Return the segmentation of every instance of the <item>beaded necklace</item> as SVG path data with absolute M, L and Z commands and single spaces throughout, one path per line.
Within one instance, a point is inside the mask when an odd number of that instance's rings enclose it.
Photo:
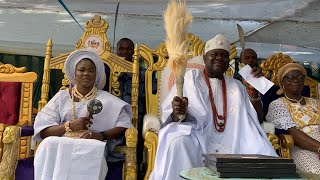
M 214 125 L 215 129 L 219 132 L 223 132 L 225 128 L 227 120 L 227 105 L 226 88 L 226 83 L 224 77 L 223 77 L 222 81 L 222 85 L 223 103 L 223 116 L 218 114 L 214 101 L 214 99 L 212 89 L 210 84 L 208 75 L 206 71 L 204 70 L 203 72 L 205 79 L 207 85 L 209 90 L 209 94 L 211 105 L 212 110 L 213 114 Z M 218 122 L 219 121 L 221 122 Z
M 78 91 L 77 86 L 76 84 L 72 89 L 71 93 L 72 101 L 72 118 L 74 121 L 75 117 L 75 112 L 74 97 L 78 98 L 81 102 L 85 102 L 83 101 L 94 99 L 96 95 L 97 90 L 98 89 L 94 86 L 90 92 L 85 95 L 83 95 Z
M 98 89 L 94 86 L 90 92 L 84 96 L 79 92 L 76 85 L 72 88 L 71 92 L 72 106 L 72 120 L 75 120 L 75 102 L 74 97 L 75 97 L 82 101 L 82 102 L 86 100 L 90 100 L 94 98 L 95 98 L 97 90 Z M 64 136 L 67 137 L 73 138 L 77 138 L 81 137 L 84 133 L 88 131 L 89 130 L 78 130 L 74 131 L 67 131 Z
M 286 99 L 287 99 L 296 103 L 302 104 L 301 103 L 301 102 L 304 98 L 302 95 L 301 99 L 297 100 L 289 98 L 286 94 L 284 94 Z

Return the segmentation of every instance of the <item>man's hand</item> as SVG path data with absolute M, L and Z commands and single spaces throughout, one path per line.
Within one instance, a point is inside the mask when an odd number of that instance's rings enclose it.
M 258 96 L 258 91 L 246 81 L 247 80 L 242 79 L 243 86 L 244 84 L 246 88 L 248 93 L 251 97 L 258 97 L 259 95 Z
M 173 111 L 173 115 L 176 117 L 178 117 L 178 115 L 183 115 L 187 114 L 188 103 L 188 99 L 187 97 L 183 97 L 182 99 L 177 96 L 176 95 L 173 99 L 172 104 Z M 178 119 L 179 118 L 174 118 L 173 121 L 177 121 Z
M 254 77 L 258 78 L 263 76 L 262 70 L 256 67 L 253 67 L 251 71 L 251 73 Z

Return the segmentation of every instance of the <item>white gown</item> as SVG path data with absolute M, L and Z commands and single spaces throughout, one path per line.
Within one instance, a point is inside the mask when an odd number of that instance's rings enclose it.
M 35 155 L 34 165 L 35 169 L 35 180 L 53 180 L 104 179 L 108 170 L 106 161 L 116 161 L 123 160 L 125 157 L 114 152 L 114 147 L 122 142 L 123 138 L 109 140 L 104 142 L 90 139 L 73 139 L 65 137 L 47 137 L 39 146 Z M 133 127 L 131 121 L 132 117 L 131 106 L 125 102 L 105 91 L 98 90 L 96 94 L 96 99 L 100 100 L 103 105 L 103 109 L 100 113 L 93 115 L 92 125 L 89 130 L 96 133 L 116 127 L 122 127 L 129 128 Z M 55 125 L 63 124 L 72 119 L 72 100 L 67 90 L 61 90 L 54 96 L 38 114 L 36 117 L 34 126 L 35 130 L 34 137 L 35 141 L 41 141 L 40 132 L 46 128 Z M 89 101 L 75 103 L 75 118 L 87 116 L 87 104 Z
M 260 154 L 264 155 L 277 156 L 271 144 L 268 140 L 266 135 L 260 126 L 256 112 L 248 97 L 245 87 L 239 81 L 229 77 L 225 77 L 227 92 L 227 120 L 224 132 L 217 132 L 213 126 L 212 111 L 209 96 L 209 91 L 204 79 L 202 71 L 194 69 L 187 72 L 185 76 L 184 95 L 189 101 L 187 119 L 182 123 L 178 124 L 171 121 L 170 115 L 172 112 L 172 107 L 171 103 L 174 96 L 176 96 L 176 86 L 172 88 L 168 96 L 162 105 L 162 121 L 164 126 L 159 133 L 159 140 L 154 169 L 150 177 L 153 180 L 166 180 L 179 179 L 179 172 L 185 169 L 203 166 L 203 161 L 202 154 L 207 153 L 219 153 L 224 154 L 228 153 L 237 154 Z M 223 106 L 221 81 L 216 79 L 210 79 L 210 83 L 217 108 L 218 114 L 223 114 Z

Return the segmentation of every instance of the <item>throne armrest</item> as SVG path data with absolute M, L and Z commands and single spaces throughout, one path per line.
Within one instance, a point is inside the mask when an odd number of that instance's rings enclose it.
M 274 149 L 275 150 L 279 150 L 281 148 L 280 143 L 279 137 L 278 136 L 274 134 L 269 134 L 268 132 L 267 136 Z
M 2 158 L 3 148 L 3 141 L 2 143 L 3 135 L 4 131 L 7 126 L 6 124 L 0 123 L 0 160 Z
M 34 135 L 34 130 L 33 126 L 21 126 L 21 137 L 31 136 Z
M 146 133 L 150 131 L 156 133 L 154 134 L 158 134 L 158 133 L 160 129 L 160 121 L 158 117 L 153 114 L 149 113 L 150 114 L 146 114 L 143 119 L 143 126 L 142 133 L 144 138 L 146 134 Z
M 148 152 L 148 164 L 147 171 L 146 171 L 144 179 L 149 179 L 149 177 L 151 173 L 154 168 L 155 158 L 158 145 L 158 136 L 155 132 L 149 131 L 147 131 L 144 137 L 145 140 L 144 145 L 147 148 Z
M 131 179 L 135 180 L 137 177 L 137 162 L 136 151 L 138 139 L 138 130 L 135 128 L 130 128 L 125 131 L 126 142 L 126 147 L 127 145 L 125 157 L 124 171 L 122 179 L 127 180 Z
M 279 150 L 280 148 L 280 143 L 279 139 L 277 135 L 275 135 L 275 128 L 274 124 L 267 122 L 263 122 L 261 125 L 262 128 L 265 132 L 266 133 L 269 140 L 275 150 Z
M 294 141 L 292 136 L 288 134 L 281 134 L 279 135 L 280 143 L 280 153 L 281 157 L 286 158 L 291 158 L 290 150 L 294 145 Z
M 3 133 L 3 137 L 1 140 L 3 143 L 3 154 L 5 154 L 6 155 L 1 158 L 0 167 L 0 179 L 14 179 L 15 172 L 16 166 L 18 159 L 18 155 L 20 136 L 20 127 L 18 126 L 7 126 L 4 131 Z
M 28 120 L 24 119 L 20 119 L 22 120 L 18 120 L 20 121 L 15 125 L 20 126 L 26 126 L 28 124 Z

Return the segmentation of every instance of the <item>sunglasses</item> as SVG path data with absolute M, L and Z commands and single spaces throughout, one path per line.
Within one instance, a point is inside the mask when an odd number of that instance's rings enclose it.
M 299 81 L 304 81 L 305 77 L 304 75 L 292 76 L 294 75 L 287 75 L 289 76 L 285 76 L 285 80 L 286 78 L 289 82 L 293 82 L 295 78 L 296 79 Z

